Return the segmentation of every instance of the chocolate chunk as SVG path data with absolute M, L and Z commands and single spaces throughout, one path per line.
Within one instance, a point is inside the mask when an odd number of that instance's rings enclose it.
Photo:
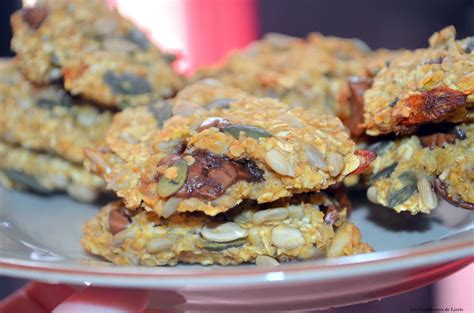
M 48 14 L 48 9 L 47 11 L 46 7 L 40 6 L 36 6 L 34 7 L 24 8 L 20 11 L 21 13 L 22 19 L 33 29 L 39 29 L 39 28 L 46 18 Z
M 195 161 L 189 166 L 185 183 L 174 195 L 178 197 L 185 198 L 195 197 L 208 200 L 214 200 L 224 193 L 229 186 L 241 180 L 249 182 L 258 182 L 263 181 L 263 172 L 252 160 L 248 159 L 232 160 L 225 156 L 216 155 L 204 150 L 198 150 L 191 154 Z M 172 164 L 177 159 L 182 157 L 178 155 L 170 155 L 159 162 L 159 166 Z
M 364 134 L 363 122 L 364 102 L 364 98 L 363 98 L 365 91 L 369 89 L 372 84 L 372 80 L 368 78 L 362 77 L 349 77 L 348 82 L 350 93 L 350 98 L 349 98 L 351 114 L 346 126 L 348 127 L 353 137 L 358 137 Z
M 438 178 L 435 181 L 434 185 L 436 193 L 448 202 L 454 205 L 455 206 L 470 210 L 474 210 L 474 203 L 467 202 L 462 199 L 459 195 L 455 195 L 453 196 L 449 195 L 446 185 Z
M 115 234 L 125 229 L 131 222 L 132 221 L 130 212 L 125 208 L 125 207 L 122 206 L 110 211 L 108 219 L 109 227 L 109 231 L 113 234 Z
M 428 147 L 429 149 L 433 149 L 436 147 L 444 147 L 449 144 L 454 144 L 457 138 L 458 138 L 456 134 L 452 133 L 438 133 L 436 134 L 419 137 L 420 143 L 423 148 Z

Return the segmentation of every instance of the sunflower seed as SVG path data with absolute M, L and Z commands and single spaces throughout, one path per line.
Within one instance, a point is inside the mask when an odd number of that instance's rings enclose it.
M 306 145 L 305 146 L 305 152 L 309 162 L 315 168 L 324 170 L 327 169 L 327 165 L 322 154 L 313 146 L 309 144 L 308 144 Z
M 332 243 L 327 252 L 327 257 L 338 257 L 344 255 L 344 250 L 357 244 L 360 242 L 360 232 L 353 225 L 349 224 L 345 224 L 338 228 L 336 232 Z
M 181 159 L 175 163 L 171 166 L 177 168 L 177 176 L 170 179 L 163 175 L 158 182 L 157 187 L 157 192 L 160 197 L 165 198 L 170 196 L 177 192 L 186 182 L 187 174 L 188 167 L 186 161 Z
M 210 224 L 203 227 L 201 231 L 201 235 L 206 239 L 213 242 L 221 242 L 219 243 L 234 241 L 238 239 L 246 238 L 248 235 L 248 230 L 244 229 L 237 224 L 232 222 L 228 222 L 223 224 Z
M 182 199 L 173 197 L 168 199 L 163 206 L 162 212 L 161 215 L 162 217 L 167 218 L 176 212 L 177 209 Z
M 256 265 L 259 266 L 278 266 L 279 264 L 279 262 L 275 259 L 269 256 L 261 255 L 260 255 L 256 257 Z
M 339 175 L 342 171 L 344 167 L 344 161 L 343 156 L 338 153 L 332 152 L 328 154 L 326 161 L 328 165 L 329 173 L 332 177 L 335 177 Z
M 269 209 L 257 211 L 253 216 L 253 223 L 258 225 L 267 222 L 277 220 L 283 220 L 287 218 L 288 216 L 288 210 L 285 208 L 275 208 L 273 209 Z
M 377 187 L 373 186 L 370 186 L 367 190 L 367 198 L 373 203 L 379 203 L 378 198 L 378 191 Z
M 109 71 L 105 71 L 103 78 L 104 82 L 109 86 L 114 93 L 125 95 L 138 95 L 151 92 L 152 89 L 150 83 L 145 79 L 141 77 L 131 73 L 124 73 L 120 74 Z
M 135 236 L 135 232 L 133 230 L 129 229 L 125 229 L 115 234 L 113 237 L 111 244 L 114 247 L 118 247 L 122 246 L 124 242 L 128 239 L 132 238 Z
M 281 153 L 276 150 L 272 149 L 265 154 L 265 161 L 268 165 L 272 169 L 278 174 L 287 176 L 294 177 L 295 173 L 293 168 L 289 162 L 285 158 Z
M 297 248 L 304 245 L 305 241 L 300 231 L 294 227 L 281 225 L 276 227 L 272 231 L 271 239 L 274 245 L 280 248 L 289 250 Z
M 289 215 L 289 217 L 294 218 L 300 219 L 304 217 L 304 213 L 303 209 L 301 205 L 292 205 L 288 207 Z
M 260 234 L 260 228 L 258 227 L 254 227 L 250 228 L 248 237 L 251 244 L 258 247 L 262 247 L 264 245 L 263 242 L 262 238 Z
M 435 193 L 432 188 L 431 184 L 428 179 L 425 175 L 419 175 L 418 177 L 417 188 L 420 195 L 421 202 L 427 207 L 427 208 L 432 209 L 436 208 L 438 205 L 438 199 Z
M 166 250 L 170 249 L 174 244 L 176 241 L 175 239 L 167 238 L 157 238 L 152 240 L 147 244 L 146 249 L 148 253 L 155 253 Z

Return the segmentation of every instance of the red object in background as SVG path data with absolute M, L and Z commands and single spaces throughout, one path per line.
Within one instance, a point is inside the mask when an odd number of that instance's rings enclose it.
M 185 12 L 186 54 L 188 66 L 188 71 L 192 71 L 200 66 L 211 65 L 221 60 L 231 50 L 244 47 L 252 41 L 256 39 L 258 35 L 257 8 L 256 0 L 183 0 Z

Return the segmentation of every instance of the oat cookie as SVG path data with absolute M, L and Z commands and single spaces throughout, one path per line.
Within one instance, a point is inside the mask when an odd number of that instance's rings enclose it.
M 39 84 L 49 83 L 62 80 L 66 89 L 74 95 L 79 95 L 108 107 L 123 107 L 147 104 L 156 99 L 172 96 L 181 85 L 181 80 L 173 71 L 165 55 L 149 41 L 145 34 L 129 21 L 122 17 L 118 12 L 107 7 L 104 0 L 44 0 L 31 7 L 24 8 L 13 14 L 11 19 L 14 36 L 12 40 L 12 48 L 16 52 L 22 70 L 29 80 Z
M 114 116 L 114 121 L 111 125 L 107 133 L 106 140 L 107 146 L 120 156 L 125 157 L 131 147 L 137 143 L 138 138 L 146 138 L 147 134 L 151 134 L 151 130 L 158 129 L 162 127 L 167 120 L 174 116 L 188 116 L 194 114 L 203 114 L 208 111 L 214 109 L 225 109 L 229 108 L 231 103 L 248 95 L 239 89 L 225 86 L 220 81 L 208 79 L 204 81 L 200 81 L 187 86 L 177 93 L 173 99 L 156 101 L 149 105 L 124 111 Z M 163 146 L 174 144 L 172 142 L 160 144 Z
M 29 150 L 8 145 L 0 141 L 0 182 L 7 187 L 22 189 L 27 189 L 38 193 L 49 194 L 54 192 L 65 191 L 73 198 L 80 201 L 90 202 L 96 199 L 104 189 L 104 183 L 102 179 L 88 172 L 83 167 L 68 162 L 60 158 L 45 154 L 34 152 Z
M 83 148 L 97 146 L 102 143 L 106 131 L 112 120 L 112 112 L 102 112 L 89 103 L 73 97 L 57 86 L 38 87 L 27 81 L 21 74 L 15 61 L 11 59 L 2 59 L 0 63 L 0 70 L 3 74 L 0 78 L 0 140 L 26 148 L 55 154 L 71 162 L 80 164 L 84 160 L 83 153 Z
M 253 95 L 266 97 L 267 96 L 277 98 L 293 107 L 301 107 L 319 114 L 344 114 L 345 108 L 339 106 L 338 98 L 342 88 L 346 88 L 345 79 L 352 75 L 362 75 L 366 72 L 364 64 L 371 51 L 362 41 L 354 39 L 344 39 L 333 37 L 325 37 L 320 34 L 312 33 L 305 39 L 301 39 L 278 34 L 269 34 L 263 39 L 252 44 L 246 49 L 232 54 L 218 67 L 200 70 L 195 75 L 196 79 L 207 77 L 217 78 L 227 84 L 241 89 Z
M 372 146 L 378 156 L 365 174 L 369 185 L 367 196 L 370 201 L 392 208 L 398 212 L 405 211 L 415 214 L 420 212 L 428 213 L 438 205 L 438 196 L 459 207 L 474 210 L 474 124 L 455 126 L 451 131 L 423 136 L 413 136 L 393 141 L 380 142 Z
M 287 261 L 299 259 L 310 259 L 367 253 L 373 251 L 370 246 L 361 241 L 361 235 L 356 226 L 347 222 L 344 209 L 341 213 L 337 224 L 326 223 L 324 209 L 333 202 L 323 194 L 316 194 L 285 201 L 281 201 L 262 207 L 245 203 L 225 213 L 211 218 L 201 213 L 179 213 L 167 219 L 161 218 L 154 213 L 142 210 L 130 211 L 119 201 L 110 204 L 103 208 L 99 214 L 84 225 L 82 244 L 87 251 L 105 258 L 117 264 L 154 266 L 161 265 L 175 265 L 179 263 L 200 263 L 204 265 L 219 264 L 224 265 L 246 263 L 256 263 L 260 265 L 276 265 L 280 261 Z
M 364 109 L 364 126 L 368 135 L 373 136 L 390 133 L 405 134 L 414 133 L 420 125 L 429 123 L 452 122 L 464 122 L 474 120 L 474 67 L 473 36 L 462 40 L 455 40 L 455 28 L 450 26 L 431 36 L 429 48 L 403 52 L 393 58 L 377 71 L 369 88 L 363 93 Z
M 341 181 L 345 176 L 361 172 L 374 157 L 373 153 L 357 149 L 339 119 L 329 116 L 315 116 L 300 108 L 292 110 L 286 105 L 270 98 L 247 97 L 231 103 L 229 109 L 215 109 L 203 114 L 196 114 L 188 117 L 174 116 L 161 127 L 155 122 L 143 129 L 140 124 L 129 128 L 124 136 L 131 138 L 136 144 L 114 145 L 108 140 L 115 138 L 109 133 L 106 140 L 108 145 L 99 149 L 86 149 L 86 166 L 106 179 L 109 188 L 122 198 L 129 209 L 142 207 L 166 217 L 176 212 L 201 211 L 212 216 L 232 208 L 245 199 L 253 199 L 261 203 L 269 202 L 298 193 L 322 190 Z M 133 117 L 133 110 L 123 113 Z

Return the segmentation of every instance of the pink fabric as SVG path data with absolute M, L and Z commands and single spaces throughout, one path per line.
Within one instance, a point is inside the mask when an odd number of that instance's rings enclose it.
M 447 309 L 450 311 L 456 312 L 453 310 L 457 308 L 463 310 L 458 312 L 474 312 L 474 266 L 472 263 L 471 265 L 444 279 L 439 281 L 435 286 L 436 298 L 436 305 L 433 307 Z

